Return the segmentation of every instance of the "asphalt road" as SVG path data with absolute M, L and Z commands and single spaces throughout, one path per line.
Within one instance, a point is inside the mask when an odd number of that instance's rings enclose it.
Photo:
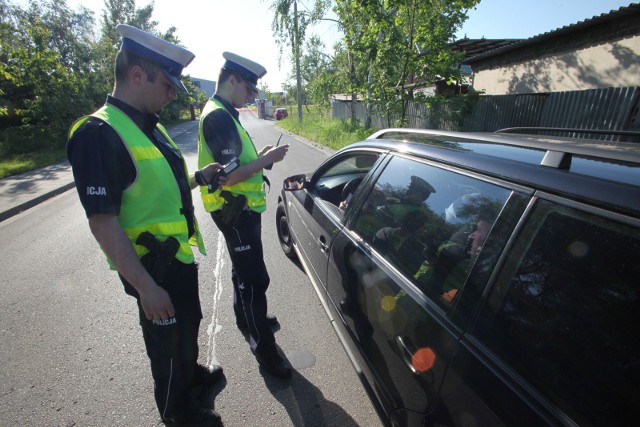
M 18 215 L 0 223 L 0 407 L 0 426 L 148 426 L 160 424 L 153 398 L 153 385 L 138 324 L 136 302 L 124 294 L 116 273 L 109 271 L 96 242 L 91 235 L 75 190 L 70 190 Z M 281 322 L 275 338 L 295 370 L 291 381 L 275 379 L 261 369 L 251 354 L 244 336 L 235 328 L 230 277 L 230 264 L 221 234 L 195 198 L 196 213 L 207 245 L 208 255 L 196 257 L 200 267 L 201 297 L 204 316 L 200 330 L 200 362 L 219 363 L 225 368 L 226 381 L 202 393 L 203 399 L 220 412 L 226 426 L 376 426 L 382 424 L 337 338 L 305 273 L 281 252 L 275 232 L 275 202 L 284 176 L 313 170 L 330 153 L 286 133 L 280 142 L 291 144 L 286 160 L 275 165 L 268 175 L 272 184 L 268 197 L 268 209 L 263 216 L 263 238 L 266 262 L 272 279 L 268 294 L 270 310 Z M 281 131 L 271 122 L 257 119 L 255 115 L 242 113 L 241 119 L 258 148 L 276 141 Z M 191 169 L 196 165 L 196 130 L 195 126 L 177 138 Z

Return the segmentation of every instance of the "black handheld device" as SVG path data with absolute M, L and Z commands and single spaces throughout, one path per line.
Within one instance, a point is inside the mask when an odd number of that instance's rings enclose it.
M 210 180 L 208 186 L 208 193 L 212 193 L 218 189 L 218 181 L 221 176 L 226 176 L 238 168 L 239 164 L 239 160 L 237 157 L 233 157 L 227 164 L 223 165 L 223 168 L 214 174 L 214 175 Z
M 275 147 L 278 147 L 281 140 L 283 134 L 281 134 L 278 139 L 276 144 Z M 269 164 L 270 165 L 265 166 L 265 169 L 270 170 L 272 169 L 273 165 L 273 163 Z

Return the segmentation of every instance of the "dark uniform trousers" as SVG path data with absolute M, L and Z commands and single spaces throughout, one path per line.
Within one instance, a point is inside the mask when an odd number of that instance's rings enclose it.
M 232 281 L 234 289 L 234 311 L 237 319 L 241 322 L 245 319 L 249 329 L 250 337 L 249 341 L 251 349 L 257 355 L 267 355 L 276 351 L 274 334 L 266 319 L 267 313 L 267 301 L 266 292 L 270 283 L 270 279 L 264 262 L 261 235 L 261 214 L 244 208 L 234 226 L 223 223 L 221 211 L 210 212 L 212 217 L 217 226 L 224 235 L 232 264 Z
M 197 404 L 189 393 L 198 359 L 198 333 L 202 315 L 198 290 L 198 275 L 196 263 L 184 264 L 174 259 L 167 275 L 161 286 L 168 292 L 176 313 L 173 318 L 156 321 L 147 319 L 136 291 L 120 276 L 127 292 L 137 298 L 141 327 L 154 381 L 154 395 L 159 412 L 163 420 L 170 420 L 176 416 L 192 410 Z

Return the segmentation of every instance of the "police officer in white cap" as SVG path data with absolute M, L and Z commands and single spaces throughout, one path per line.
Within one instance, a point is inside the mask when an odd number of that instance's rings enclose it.
M 224 164 L 238 158 L 239 167 L 228 175 L 228 180 L 222 188 L 213 189 L 201 181 L 201 197 L 205 207 L 224 236 L 232 263 L 232 280 L 234 288 L 234 310 L 238 327 L 249 334 L 250 347 L 260 365 L 275 377 L 286 378 L 291 377 L 291 368 L 278 351 L 271 326 L 278 322 L 275 316 L 268 315 L 266 293 L 270 280 L 264 261 L 261 237 L 261 214 L 266 208 L 266 195 L 264 185 L 263 169 L 284 159 L 289 146 L 285 144 L 278 147 L 268 145 L 258 152 L 249 135 L 240 123 L 237 108 L 243 107 L 248 100 L 256 96 L 258 79 L 266 74 L 265 68 L 259 64 L 236 54 L 226 52 L 222 55 L 226 61 L 220 73 L 215 96 L 209 100 L 201 114 L 199 133 L 199 168 L 215 161 Z
M 140 322 L 153 376 L 156 403 L 163 422 L 170 425 L 221 426 L 220 416 L 213 410 L 202 407 L 191 398 L 190 389 L 215 383 L 223 376 L 221 367 L 198 365 L 198 329 L 202 317 L 198 286 L 198 274 L 191 246 L 197 246 L 204 254 L 204 247 L 194 213 L 191 190 L 196 187 L 195 177 L 189 177 L 183 155 L 158 121 L 163 107 L 176 97 L 176 91 L 187 91 L 180 80 L 182 70 L 195 56 L 189 51 L 128 25 L 118 25 L 117 30 L 124 40 L 115 60 L 115 87 L 103 107 L 73 124 L 69 134 L 67 155 L 73 169 L 76 186 L 93 234 L 107 257 L 111 268 L 118 272 L 126 293 L 137 299 Z M 220 168 L 217 163 L 201 168 L 200 175 L 211 180 Z

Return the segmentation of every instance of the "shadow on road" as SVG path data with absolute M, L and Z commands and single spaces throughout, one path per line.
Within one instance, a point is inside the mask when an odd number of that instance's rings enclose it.
M 265 374 L 265 384 L 272 394 L 286 409 L 294 426 L 328 426 L 332 425 L 344 427 L 357 427 L 358 425 L 350 415 L 336 403 L 326 400 L 320 390 L 316 387 L 297 371 L 293 370 L 292 378 L 288 380 L 279 380 Z

